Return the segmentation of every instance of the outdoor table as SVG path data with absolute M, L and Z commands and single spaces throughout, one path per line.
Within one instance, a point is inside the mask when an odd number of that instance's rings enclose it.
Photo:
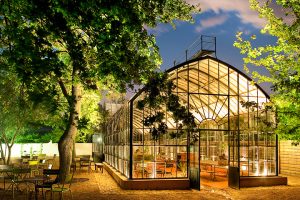
M 228 166 L 226 165 L 216 165 L 215 168 L 216 170 L 216 168 L 220 169 L 224 169 L 226 172 L 226 176 L 228 176 Z
M 38 198 L 38 191 L 36 186 L 39 184 L 37 183 L 47 180 L 47 178 L 43 176 L 34 176 L 36 177 L 31 177 L 24 179 L 26 181 L 34 184 L 35 188 L 35 199 L 37 200 Z
M 11 175 L 12 177 L 11 172 L 13 171 L 13 167 L 10 165 L 0 165 L 0 173 L 5 173 L 9 179 L 11 179 Z M 4 182 L 4 191 L 5 189 L 5 178 L 7 177 L 3 176 Z
M 206 172 L 207 173 L 210 175 L 211 180 L 214 180 L 215 178 L 215 165 L 211 163 L 208 163 L 202 162 L 200 168 L 202 165 L 202 167 Z
M 211 170 L 207 170 L 207 173 L 211 174 L 210 175 L 211 180 L 215 180 L 215 172 L 216 174 L 215 169 L 215 165 L 211 164 Z
M 99 170 L 100 171 L 103 173 L 103 164 L 101 163 L 95 163 L 95 172 L 98 168 Z
M 9 165 L 0 165 L 0 172 L 2 173 L 6 173 L 8 178 L 10 179 L 12 183 L 11 183 L 13 199 L 14 199 L 14 187 L 15 183 L 16 185 L 21 183 L 20 181 L 24 182 L 24 179 L 19 177 L 21 174 L 25 174 L 29 172 L 27 168 L 18 167 L 14 167 Z
M 13 168 L 11 165 L 0 165 L 0 172 L 11 172 Z

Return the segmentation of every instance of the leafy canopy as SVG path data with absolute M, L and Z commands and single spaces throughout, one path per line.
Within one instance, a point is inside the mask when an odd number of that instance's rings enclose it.
M 276 131 L 281 138 L 293 140 L 296 145 L 300 142 L 300 65 L 299 57 L 300 53 L 300 2 L 296 0 L 287 1 L 283 0 L 276 0 L 276 7 L 285 10 L 285 17 L 278 17 L 272 7 L 274 7 L 274 1 L 267 1 L 264 3 L 260 3 L 256 0 L 250 0 L 251 8 L 259 12 L 259 16 L 266 19 L 267 23 L 261 31 L 262 34 L 268 34 L 277 38 L 276 44 L 256 47 L 252 44 L 256 41 L 256 36 L 252 36 L 250 41 L 242 39 L 242 34 L 241 32 L 237 34 L 237 40 L 234 45 L 239 48 L 241 53 L 245 55 L 244 61 L 246 70 L 248 65 L 252 65 L 265 68 L 270 72 L 270 77 L 257 72 L 253 72 L 254 77 L 259 79 L 260 82 L 271 82 L 274 93 L 271 98 L 277 113 L 277 122 L 278 122 Z
M 29 96 L 34 102 L 43 103 L 55 114 L 65 116 L 65 121 L 74 109 L 74 103 L 78 101 L 72 92 L 75 86 L 80 86 L 85 90 L 101 89 L 105 87 L 112 88 L 124 91 L 128 85 L 132 86 L 136 83 L 145 83 L 150 73 L 157 69 L 161 62 L 158 48 L 155 43 L 155 37 L 147 33 L 146 26 L 154 27 L 159 23 L 166 23 L 178 19 L 192 21 L 191 12 L 196 11 L 194 7 L 181 0 L 156 0 L 152 1 L 136 0 L 122 0 L 118 1 L 100 0 L 77 1 L 45 0 L 14 0 L 10 1 L 1 1 L 0 12 L 0 25 L 1 57 L 6 57 L 9 65 L 14 68 L 21 82 L 25 84 Z M 88 93 L 82 93 L 80 97 L 85 95 Z
M 12 48 L 3 50 L 9 50 L 10 62 L 14 64 L 25 83 L 33 83 L 32 89 L 33 93 L 42 93 L 49 100 L 48 95 L 56 96 L 56 83 L 61 79 L 68 80 L 72 78 L 70 72 L 76 72 L 75 81 L 83 83 L 86 88 L 95 88 L 96 81 L 100 79 L 105 83 L 124 90 L 126 84 L 139 83 L 146 80 L 148 73 L 158 67 L 161 61 L 154 37 L 146 32 L 145 25 L 153 27 L 159 22 L 169 22 L 175 19 L 191 20 L 190 14 L 192 7 L 180 0 L 148 1 L 92 1 L 62 1 L 58 0 L 50 1 L 45 0 L 39 1 L 15 0 L 4 4 L 1 8 L 0 13 L 3 17 L 1 21 L 3 29 L 3 37 L 8 37 Z

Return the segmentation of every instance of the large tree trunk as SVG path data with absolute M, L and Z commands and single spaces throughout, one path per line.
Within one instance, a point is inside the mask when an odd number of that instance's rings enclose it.
M 65 179 L 66 175 L 68 175 L 70 171 L 70 167 L 72 162 L 72 158 L 74 143 L 77 132 L 78 120 L 79 120 L 80 104 L 81 94 L 79 86 L 73 86 L 72 89 L 72 93 L 71 108 L 68 125 L 67 128 L 64 133 L 60 139 L 58 144 L 59 154 L 59 162 L 60 176 L 61 180 Z

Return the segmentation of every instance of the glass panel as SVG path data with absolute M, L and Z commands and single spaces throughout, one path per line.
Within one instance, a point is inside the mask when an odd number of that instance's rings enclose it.
M 187 177 L 187 148 L 183 146 L 179 146 L 177 149 L 177 164 L 178 168 L 177 173 L 177 177 Z
M 229 74 L 230 78 L 230 95 L 237 95 L 238 93 L 238 88 L 239 86 L 237 80 L 238 75 L 237 72 L 232 71 L 234 70 L 230 70 L 230 76 Z
M 248 96 L 248 85 L 250 85 L 248 80 L 242 75 L 239 75 L 239 94 L 245 96 L 243 95 Z
M 219 82 L 220 94 L 228 94 L 228 67 L 225 66 L 221 64 L 219 66 Z

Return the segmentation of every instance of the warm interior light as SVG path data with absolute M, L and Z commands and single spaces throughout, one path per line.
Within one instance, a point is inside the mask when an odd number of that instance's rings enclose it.
M 265 166 L 264 170 L 263 174 L 261 175 L 266 176 L 268 175 L 268 171 L 266 167 Z
M 242 165 L 241 169 L 244 171 L 248 170 L 247 169 L 247 166 L 246 165 Z
M 258 176 L 259 174 L 259 165 L 257 161 L 256 160 L 256 165 L 255 163 L 256 167 L 255 176 Z

